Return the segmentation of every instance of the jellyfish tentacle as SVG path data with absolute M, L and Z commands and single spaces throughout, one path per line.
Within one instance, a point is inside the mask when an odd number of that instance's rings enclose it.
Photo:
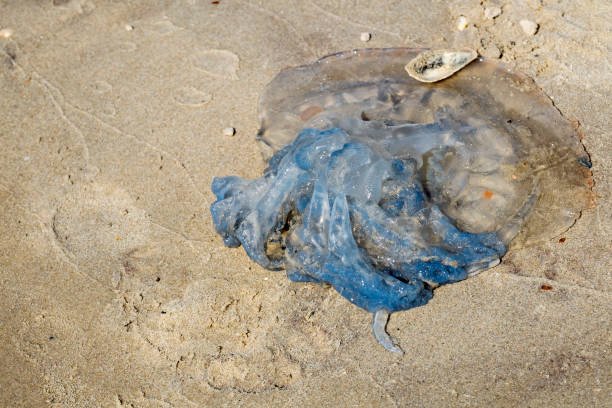
M 380 309 L 373 313 L 372 324 L 372 332 L 375 339 L 386 349 L 390 351 L 400 355 L 404 355 L 404 352 L 399 346 L 395 345 L 393 340 L 386 330 L 386 326 L 389 318 L 389 312 L 385 309 Z

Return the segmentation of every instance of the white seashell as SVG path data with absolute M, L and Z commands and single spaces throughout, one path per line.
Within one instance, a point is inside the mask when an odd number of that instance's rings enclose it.
M 405 68 L 409 75 L 420 82 L 436 82 L 446 78 L 465 67 L 478 56 L 475 50 L 435 50 L 425 51 L 419 54 L 406 65 Z

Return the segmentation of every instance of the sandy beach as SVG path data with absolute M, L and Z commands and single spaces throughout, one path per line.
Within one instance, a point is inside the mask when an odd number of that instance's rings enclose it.
M 358 0 L 204 1 L 0 0 L 0 406 L 5 407 L 435 407 L 612 407 L 612 142 L 610 125 L 612 94 L 612 3 L 608 0 L 479 0 L 366 2 Z M 242 249 L 227 249 L 213 228 L 209 208 L 215 198 L 210 189 L 214 176 L 259 177 L 266 166 L 255 140 L 258 128 L 257 100 L 265 85 L 283 68 L 301 65 L 335 52 L 366 47 L 472 48 L 485 58 L 497 60 L 533 78 L 567 120 L 575 121 L 591 159 L 596 201 L 568 231 L 539 245 L 509 251 L 500 265 L 471 279 L 441 287 L 426 306 L 392 314 L 387 329 L 406 353 L 402 357 L 384 350 L 371 335 L 371 315 L 346 301 L 331 288 L 290 282 L 283 273 L 264 270 L 249 259 Z

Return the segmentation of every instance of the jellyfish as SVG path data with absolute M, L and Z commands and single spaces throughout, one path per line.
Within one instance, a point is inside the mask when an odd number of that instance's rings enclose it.
M 436 73 L 415 67 L 415 61 L 432 61 L 432 52 L 420 49 L 393 48 L 356 50 L 331 55 L 309 64 L 281 71 L 265 88 L 259 100 L 260 128 L 257 139 L 268 165 L 261 177 L 251 180 L 231 176 L 213 179 L 212 190 L 217 198 L 210 208 L 215 229 L 228 247 L 242 246 L 251 259 L 268 270 L 284 270 L 291 281 L 329 285 L 349 301 L 373 314 L 372 329 L 375 338 L 389 351 L 403 353 L 384 330 L 390 313 L 425 305 L 437 286 L 457 282 L 497 265 L 510 247 L 520 247 L 548 239 L 568 229 L 591 202 L 590 161 L 571 122 L 565 119 L 532 80 L 496 62 L 445 54 L 425 68 L 444 71 L 440 78 L 432 78 Z M 427 83 L 415 79 L 414 72 L 427 75 Z M 460 62 L 460 68 L 440 66 Z

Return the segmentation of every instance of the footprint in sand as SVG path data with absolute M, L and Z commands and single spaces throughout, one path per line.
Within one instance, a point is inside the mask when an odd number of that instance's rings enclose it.
M 135 43 L 131 42 L 121 42 L 117 44 L 117 49 L 121 52 L 132 52 L 136 50 L 137 49 L 137 45 Z
M 88 0 L 53 0 L 52 4 L 57 7 L 68 10 L 72 10 L 78 14 L 88 14 L 92 12 L 95 8 L 95 4 Z
M 116 108 L 113 102 L 107 100 L 102 102 L 99 109 L 102 114 L 108 117 L 113 117 L 117 114 Z
M 112 271 L 121 269 L 121 260 L 123 255 L 145 245 L 150 240 L 151 232 L 145 211 L 138 207 L 128 192 L 117 186 L 107 184 L 89 183 L 81 186 L 62 198 L 53 218 L 52 229 L 58 244 L 72 261 L 83 266 L 83 271 L 94 278 L 110 285 L 112 280 Z
M 175 25 L 169 20 L 165 19 L 165 20 L 158 21 L 153 23 L 146 24 L 143 26 L 144 30 L 155 33 L 161 35 L 169 35 L 177 31 L 183 30 L 183 28 Z
M 239 68 L 239 57 L 235 54 L 229 51 L 225 50 L 210 49 L 210 50 L 201 51 L 196 53 L 191 56 L 191 62 L 194 68 L 215 77 L 226 79 L 236 80 L 238 79 L 237 72 Z
M 203 106 L 209 103 L 212 99 L 212 95 L 205 91 L 191 87 L 182 87 L 177 89 L 174 93 L 174 101 L 181 105 L 192 107 L 198 107 Z
M 93 92 L 97 94 L 104 94 L 110 92 L 112 89 L 112 87 L 108 82 L 100 80 L 96 80 L 90 85 Z

